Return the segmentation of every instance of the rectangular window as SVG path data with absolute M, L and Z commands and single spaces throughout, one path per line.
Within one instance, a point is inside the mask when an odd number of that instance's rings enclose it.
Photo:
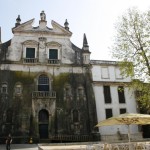
M 122 114 L 126 113 L 126 108 L 120 108 L 120 114 Z
M 104 93 L 104 97 L 105 103 L 111 103 L 111 99 L 110 86 L 105 86 L 103 87 Z
M 26 48 L 26 58 L 35 58 L 35 48 Z
M 107 109 L 105 110 L 106 112 L 106 119 L 112 117 L 112 109 Z
M 119 103 L 125 103 L 125 98 L 124 91 L 124 87 L 123 86 L 119 86 L 118 89 L 118 93 Z
M 7 87 L 2 87 L 2 93 L 7 93 Z
M 58 50 L 56 49 L 49 49 L 49 59 L 58 59 Z

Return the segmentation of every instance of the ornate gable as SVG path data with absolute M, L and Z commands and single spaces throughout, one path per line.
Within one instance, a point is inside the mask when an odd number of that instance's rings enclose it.
M 53 27 L 53 31 L 60 33 L 67 34 L 65 35 L 71 36 L 72 34 L 73 33 L 69 31 L 64 28 L 64 27 L 52 20 L 51 23 Z
M 21 32 L 19 31 L 24 31 L 31 30 L 33 28 L 32 25 L 34 23 L 34 19 L 32 19 L 28 21 L 19 25 L 16 27 L 12 28 L 12 32 L 14 33 L 18 31 Z

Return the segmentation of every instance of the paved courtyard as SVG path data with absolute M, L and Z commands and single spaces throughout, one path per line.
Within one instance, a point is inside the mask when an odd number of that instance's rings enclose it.
M 87 145 L 63 145 L 59 144 L 53 145 L 47 145 L 47 147 L 45 143 L 44 146 L 40 145 L 40 150 L 83 150 L 87 149 Z M 38 150 L 38 145 L 36 144 L 12 144 L 11 146 L 11 150 Z M 0 144 L 0 150 L 6 150 L 6 148 L 5 144 Z
M 11 146 L 11 150 L 38 150 L 38 145 L 36 144 L 12 144 Z M 4 144 L 0 144 L 0 150 L 6 150 L 6 146 Z
M 77 150 L 81 149 L 80 150 L 84 149 L 84 150 L 86 149 L 86 145 L 65 145 L 67 146 L 62 145 L 64 146 L 60 145 L 55 146 L 57 145 L 54 146 L 52 145 L 50 146 L 40 146 L 40 149 L 43 150 L 43 149 L 46 150 L 64 150 L 62 149 L 67 150 Z M 12 144 L 11 146 L 11 150 L 38 150 L 38 145 L 36 144 Z M 1 144 L 0 146 L 0 150 L 6 150 L 6 148 L 5 144 Z

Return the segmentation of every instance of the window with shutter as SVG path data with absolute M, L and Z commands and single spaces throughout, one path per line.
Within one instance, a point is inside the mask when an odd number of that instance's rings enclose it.
M 111 97 L 110 86 L 105 86 L 103 87 L 104 93 L 104 97 L 105 103 L 111 103 Z
M 35 58 L 35 48 L 26 48 L 26 58 Z
M 49 49 L 49 59 L 58 59 L 58 50 L 56 49 Z

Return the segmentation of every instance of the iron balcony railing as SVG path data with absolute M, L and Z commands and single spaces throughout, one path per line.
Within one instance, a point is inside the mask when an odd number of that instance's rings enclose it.
M 38 61 L 38 59 L 36 58 L 24 58 L 23 61 L 23 63 L 32 63 L 30 64 L 34 63 L 37 63 Z
M 35 91 L 33 92 L 32 93 L 32 98 L 56 98 L 56 92 L 54 91 L 49 91 L 51 92 L 47 91 Z
M 48 59 L 48 64 L 60 64 L 60 60 L 56 59 Z
M 23 61 L 23 63 L 25 63 L 28 64 L 26 63 L 30 64 L 37 63 L 38 62 L 38 58 L 24 58 Z M 60 64 L 60 60 L 56 59 L 48 59 L 47 62 L 47 64 L 57 64 L 55 65 Z
M 74 142 L 72 141 L 77 142 L 82 142 L 80 141 L 84 142 L 91 141 L 96 141 L 100 140 L 100 137 L 96 137 L 96 138 L 91 135 L 54 135 L 50 137 L 50 140 L 59 141 L 70 141 Z

